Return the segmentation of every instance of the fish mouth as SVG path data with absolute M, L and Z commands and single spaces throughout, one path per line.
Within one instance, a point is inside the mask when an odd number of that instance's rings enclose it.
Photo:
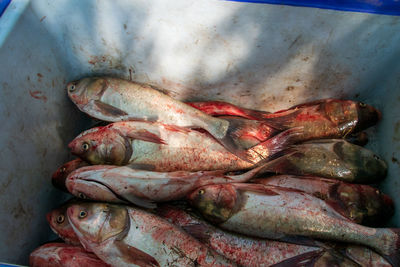
M 382 115 L 380 111 L 373 107 L 362 103 L 358 103 L 357 105 L 358 121 L 354 130 L 354 132 L 358 132 L 368 128 L 376 124 L 382 119 Z
M 50 226 L 51 228 L 52 222 L 51 223 L 52 219 L 51 221 L 52 216 L 52 212 L 50 212 L 46 214 L 46 219 Z
M 52 176 L 52 185 L 57 188 L 65 192 L 68 192 L 68 190 L 66 186 L 65 185 L 66 180 L 67 176 L 68 175 L 61 175 L 59 171 L 56 171 Z

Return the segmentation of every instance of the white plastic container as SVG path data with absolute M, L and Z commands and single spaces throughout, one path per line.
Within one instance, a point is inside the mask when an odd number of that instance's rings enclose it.
M 3 40 L 0 52 L 0 199 L 0 261 L 27 265 L 29 253 L 41 244 L 55 237 L 48 226 L 45 217 L 46 213 L 69 197 L 53 188 L 50 181 L 51 174 L 63 163 L 71 158 L 66 145 L 83 130 L 91 126 L 92 121 L 77 110 L 67 97 L 65 87 L 67 81 L 94 74 L 108 74 L 157 85 L 170 91 L 175 98 L 182 100 L 222 100 L 250 108 L 274 111 L 314 99 L 330 97 L 360 100 L 378 107 L 383 113 L 383 120 L 370 133 L 370 142 L 367 146 L 385 159 L 389 165 L 389 175 L 381 187 L 384 192 L 392 196 L 399 208 L 400 140 L 400 17 L 296 7 L 208 0 L 154 0 L 82 1 L 14 0 L 0 19 L 0 36 Z M 400 209 L 389 225 L 400 227 Z

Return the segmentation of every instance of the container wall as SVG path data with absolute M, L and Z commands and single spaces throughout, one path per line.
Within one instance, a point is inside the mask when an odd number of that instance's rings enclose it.
M 66 82 L 87 75 L 108 74 L 157 85 L 166 89 L 174 97 L 181 100 L 224 100 L 250 108 L 273 111 L 318 98 L 332 97 L 356 99 L 375 105 L 383 111 L 383 120 L 376 129 L 371 130 L 372 141 L 369 145 L 389 163 L 389 176 L 383 186 L 384 191 L 395 197 L 400 188 L 398 184 L 400 153 L 400 45 L 400 17 L 249 3 L 186 0 L 170 1 L 127 1 L 53 1 L 37 0 L 32 2 L 17 24 L 0 51 L 0 120 L 3 126 L 1 133 L 0 190 L 0 232 L 0 261 L 26 263 L 28 252 L 50 237 L 50 231 L 45 221 L 45 213 L 62 201 L 65 196 L 50 186 L 50 174 L 61 164 L 70 158 L 66 146 L 73 137 L 92 123 L 67 100 L 65 88 Z M 398 210 L 391 225 L 400 226 L 400 214 Z

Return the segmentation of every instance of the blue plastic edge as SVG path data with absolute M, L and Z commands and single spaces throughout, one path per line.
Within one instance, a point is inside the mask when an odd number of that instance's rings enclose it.
M 2 263 L 0 263 L 0 267 L 19 267 L 22 265 L 17 265 Z
M 358 1 L 350 0 L 304 0 L 300 1 L 292 0 L 228 0 L 226 1 L 245 2 L 267 4 L 287 5 L 294 6 L 314 7 L 315 8 L 330 9 L 344 11 L 358 12 L 378 14 L 391 15 L 396 16 L 400 16 L 400 1 L 396 0 L 356 0 Z
M 12 0 L 0 0 L 0 18 L 1 16 L 11 1 Z

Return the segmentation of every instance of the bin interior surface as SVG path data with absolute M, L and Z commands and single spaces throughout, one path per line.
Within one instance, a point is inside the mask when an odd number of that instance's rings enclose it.
M 400 17 L 285 6 L 235 2 L 182 0 L 172 1 L 155 0 L 81 1 L 55 1 L 37 0 L 31 2 L 19 19 L 0 50 L 0 120 L 2 124 L 0 143 L 0 247 L 0 261 L 27 265 L 29 253 L 43 243 L 55 238 L 47 224 L 45 214 L 69 197 L 53 188 L 50 181 L 51 174 L 63 163 L 72 158 L 66 146 L 75 136 L 96 123 L 77 109 L 67 98 L 65 86 L 68 81 L 91 75 L 111 75 L 156 85 L 167 90 L 175 98 L 186 101 L 223 100 L 249 108 L 274 111 L 307 101 L 330 97 L 359 100 L 375 106 L 383 112 L 383 120 L 374 128 L 369 130 L 371 140 L 367 146 L 381 156 L 389 165 L 388 177 L 380 186 L 383 191 L 394 198 L 397 210 L 389 225 L 400 227 L 399 192 L 398 178 L 400 171 Z

